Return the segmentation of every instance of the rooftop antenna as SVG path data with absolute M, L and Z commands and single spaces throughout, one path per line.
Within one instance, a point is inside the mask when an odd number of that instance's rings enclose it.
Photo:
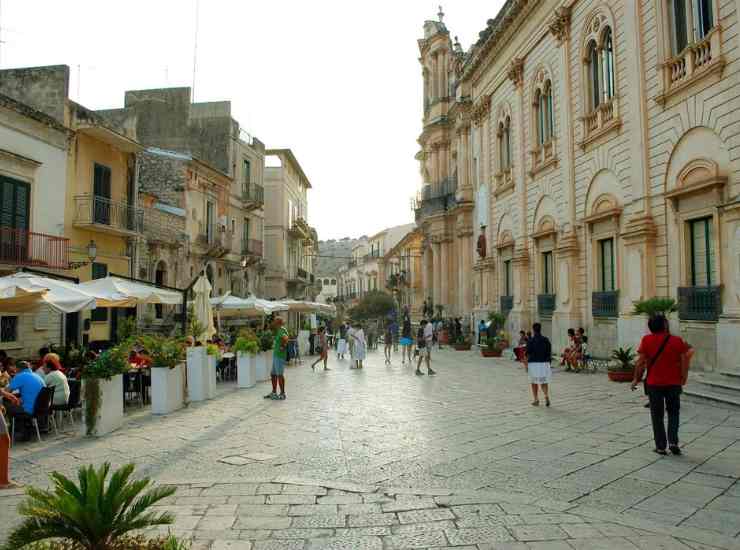
M 441 5 L 439 5 L 439 11 L 437 15 L 438 15 L 439 21 L 441 23 L 443 23 L 443 19 L 445 15 L 443 11 L 443 9 Z
M 199 12 L 200 0 L 196 0 L 195 6 L 196 10 L 195 17 L 194 49 L 193 56 L 193 74 L 191 94 L 192 98 L 191 101 L 195 103 L 195 91 L 197 64 L 197 48 L 198 42 L 199 20 Z

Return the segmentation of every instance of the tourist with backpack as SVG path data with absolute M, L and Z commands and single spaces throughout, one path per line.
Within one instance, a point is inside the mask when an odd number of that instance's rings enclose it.
M 552 353 L 550 340 L 541 334 L 541 323 L 533 323 L 533 336 L 528 340 L 524 360 L 524 366 L 528 374 L 533 400 L 531 404 L 534 406 L 539 406 L 538 388 L 541 388 L 545 399 L 545 406 L 550 407 L 549 388 L 551 377 L 551 355 Z

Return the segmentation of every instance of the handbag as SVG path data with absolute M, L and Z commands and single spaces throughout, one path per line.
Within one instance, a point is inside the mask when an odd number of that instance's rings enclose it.
M 644 393 L 647 395 L 649 391 L 649 387 L 647 382 L 649 374 L 650 369 L 655 363 L 664 350 L 667 343 L 671 335 L 668 333 L 665 337 L 656 353 L 648 362 L 646 366 L 646 372 L 644 380 Z

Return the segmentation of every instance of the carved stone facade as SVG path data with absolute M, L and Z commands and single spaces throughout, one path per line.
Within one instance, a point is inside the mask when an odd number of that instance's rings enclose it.
M 635 301 L 669 295 L 680 303 L 672 325 L 697 351 L 695 366 L 707 370 L 737 369 L 740 340 L 740 132 L 737 115 L 740 99 L 737 78 L 738 37 L 724 30 L 735 27 L 739 5 L 687 0 L 686 21 L 675 21 L 666 0 L 617 1 L 608 5 L 594 0 L 568 2 L 517 0 L 506 3 L 498 17 L 491 19 L 467 53 L 454 43 L 442 21 L 426 21 L 419 47 L 424 79 L 425 122 L 419 140 L 423 185 L 416 202 L 416 219 L 423 232 L 422 264 L 424 295 L 445 306 L 445 314 L 484 317 L 491 311 L 505 310 L 511 332 L 540 321 L 556 349 L 564 346 L 568 327 L 585 327 L 593 355 L 606 357 L 615 346 L 635 346 L 646 329 L 644 318 L 632 314 Z M 481 231 L 488 243 L 485 258 L 475 252 Z

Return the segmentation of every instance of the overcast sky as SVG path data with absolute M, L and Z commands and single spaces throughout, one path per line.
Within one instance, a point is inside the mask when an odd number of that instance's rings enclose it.
M 381 0 L 369 3 L 352 0 L 274 0 L 254 1 L 200 0 L 195 101 L 232 100 L 232 114 L 246 130 L 271 147 L 291 147 L 313 185 L 309 195 L 309 222 L 317 228 L 320 239 L 371 234 L 385 227 L 414 221 L 409 201 L 420 185 L 416 140 L 421 130 L 422 85 L 417 43 L 424 20 L 436 18 L 438 3 L 418 0 Z M 0 68 L 61 64 L 72 67 L 71 97 L 91 109 L 122 107 L 124 90 L 192 85 L 196 0 L 0 0 Z M 446 25 L 467 49 L 502 4 L 502 0 L 492 2 L 457 0 L 444 5 Z

